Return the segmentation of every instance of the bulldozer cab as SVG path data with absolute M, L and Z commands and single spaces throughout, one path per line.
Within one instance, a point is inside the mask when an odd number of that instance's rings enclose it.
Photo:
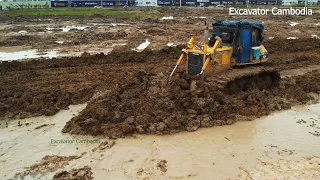
M 233 48 L 232 57 L 235 59 L 237 64 L 239 65 L 251 62 L 252 58 L 251 56 L 252 52 L 252 47 L 258 47 L 262 45 L 263 39 L 263 33 L 264 25 L 259 22 L 249 22 L 245 20 L 241 21 L 226 21 L 220 20 L 212 23 L 213 31 L 213 35 L 221 37 L 222 41 L 222 45 L 226 46 L 230 46 Z

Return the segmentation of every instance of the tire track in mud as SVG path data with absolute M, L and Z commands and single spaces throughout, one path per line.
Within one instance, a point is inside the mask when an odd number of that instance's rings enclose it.
M 161 156 L 160 155 L 158 147 L 159 147 L 157 143 L 154 141 L 152 141 L 148 143 L 150 151 L 150 152 L 149 156 L 145 158 L 143 165 L 143 166 L 137 168 L 137 174 L 136 174 L 134 179 L 140 180 L 141 179 L 155 179 L 159 176 L 161 171 L 160 170 L 157 166 L 157 163 L 161 160 L 157 158 Z
M 181 52 L 181 47 L 165 47 L 164 49 L 153 51 L 148 49 L 144 52 L 131 54 L 122 50 L 116 50 L 110 55 L 93 55 L 85 57 L 71 58 L 64 58 L 53 60 L 44 60 L 38 61 L 2 63 L 0 66 L 0 84 L 2 85 L 0 89 L 0 119 L 4 118 L 9 119 L 20 117 L 21 118 L 43 115 L 53 115 L 61 109 L 65 109 L 70 104 L 74 104 L 83 103 L 87 101 L 97 92 L 110 89 L 117 84 L 123 84 L 130 83 L 132 74 L 139 69 L 144 69 L 149 73 L 157 73 L 161 72 L 167 75 L 172 69 L 176 60 Z M 278 62 L 271 57 L 271 62 L 267 65 L 278 70 L 297 68 L 312 64 L 320 64 L 319 58 L 315 56 L 319 51 L 317 45 L 319 41 L 303 39 L 299 39 L 287 45 L 286 40 L 280 41 L 276 40 L 269 42 L 269 46 L 272 46 L 274 50 L 278 49 L 277 53 L 274 54 L 274 58 L 288 57 L 291 56 L 293 60 L 289 61 L 282 60 Z M 307 42 L 316 48 L 312 50 L 308 47 L 305 55 L 307 58 L 300 58 L 294 60 L 295 54 L 302 56 L 303 52 L 295 52 L 298 49 L 292 45 L 298 46 L 306 44 Z M 118 59 L 113 61 L 116 57 L 110 57 L 115 55 Z M 130 62 L 133 60 L 139 62 Z M 181 65 L 180 69 L 184 68 Z

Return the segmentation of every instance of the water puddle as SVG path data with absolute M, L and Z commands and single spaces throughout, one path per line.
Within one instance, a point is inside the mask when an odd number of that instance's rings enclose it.
M 64 44 L 64 41 L 54 41 L 58 44 Z
M 70 106 L 70 110 L 64 110 L 51 117 L 31 118 L 27 119 L 30 125 L 14 126 L 7 128 L 0 129 L 0 176 L 7 179 L 13 177 L 15 173 L 24 171 L 24 167 L 32 165 L 46 155 L 59 155 L 63 156 L 78 155 L 83 152 L 88 152 L 80 159 L 72 161 L 64 169 L 78 168 L 88 164 L 92 169 L 94 179 L 111 179 L 115 177 L 122 179 L 185 179 L 189 178 L 196 179 L 205 179 L 212 176 L 218 179 L 237 179 L 239 173 L 244 170 L 249 171 L 261 167 L 265 163 L 283 160 L 291 162 L 307 156 L 319 156 L 320 148 L 319 138 L 311 133 L 320 130 L 320 104 L 305 106 L 298 106 L 286 111 L 281 112 L 249 122 L 239 122 L 232 125 L 200 129 L 195 132 L 182 132 L 177 134 L 161 136 L 149 135 L 139 135 L 130 138 L 118 139 L 113 147 L 104 151 L 96 152 L 90 151 L 98 145 L 92 144 L 87 145 L 73 144 L 51 144 L 52 140 L 97 139 L 104 140 L 104 137 L 77 136 L 68 134 L 62 134 L 61 130 L 66 122 L 81 111 L 86 105 Z M 157 168 L 157 163 L 161 160 L 167 160 L 167 172 L 163 173 Z M 55 172 L 39 175 L 35 176 L 41 179 L 51 179 Z M 266 173 L 267 179 L 277 179 L 277 173 Z M 304 168 L 308 167 L 301 162 L 300 172 L 309 173 Z M 53 124 L 37 129 L 41 124 Z M 285 168 L 290 168 L 293 164 L 287 163 Z
M 289 37 L 286 39 L 299 39 L 296 37 Z
M 111 26 L 115 27 L 116 26 L 128 26 L 130 24 L 120 23 L 111 23 Z
M 46 28 L 47 32 L 57 31 L 68 32 L 71 30 L 77 30 L 81 31 L 86 30 L 91 27 L 87 26 L 64 26 L 66 27 L 58 28 L 49 28 L 51 27 Z
M 293 27 L 299 24 L 299 23 L 294 22 L 290 22 L 289 25 Z
M 27 34 L 27 31 L 21 30 L 23 31 L 19 31 L 18 34 L 22 34 L 23 35 Z
M 131 24 L 121 23 L 89 23 L 87 24 L 91 26 L 88 27 L 93 26 L 107 26 L 111 27 L 120 26 L 128 26 Z
M 0 52 L 0 61 L 4 61 L 19 60 L 25 59 L 38 58 L 50 58 L 57 57 L 58 55 L 58 51 L 54 50 L 47 51 L 41 52 L 38 51 L 34 49 L 32 50 L 26 50 L 11 52 Z
M 173 20 L 173 16 L 169 16 L 167 17 L 163 17 L 159 19 L 161 20 Z
M 45 32 L 50 33 L 57 31 L 68 32 L 72 30 L 85 31 L 89 29 L 90 28 L 96 27 L 101 28 L 105 26 L 108 27 L 124 26 L 128 26 L 130 24 L 120 23 L 89 23 L 88 26 L 77 26 L 71 25 L 73 26 L 67 26 L 59 28 L 55 28 L 49 27 L 46 28 L 47 31 Z
M 142 51 L 150 45 L 150 42 L 148 40 L 144 40 L 146 41 L 142 43 L 137 47 L 133 49 L 132 50 L 140 52 Z
M 167 42 L 167 46 L 171 47 L 175 47 L 179 44 L 169 42 L 168 44 Z
M 201 17 L 194 16 L 188 16 L 187 19 L 206 19 L 208 17 L 200 16 Z

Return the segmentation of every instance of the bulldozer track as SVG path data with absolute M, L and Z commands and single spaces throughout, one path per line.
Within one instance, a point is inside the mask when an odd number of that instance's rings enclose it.
M 280 79 L 280 73 L 272 68 L 252 67 L 244 69 L 235 69 L 215 75 L 206 78 L 206 83 L 209 83 L 211 87 L 213 87 L 228 94 L 231 94 L 243 91 L 247 91 L 248 89 L 257 88 L 261 90 L 264 89 L 269 88 L 273 86 L 278 86 Z

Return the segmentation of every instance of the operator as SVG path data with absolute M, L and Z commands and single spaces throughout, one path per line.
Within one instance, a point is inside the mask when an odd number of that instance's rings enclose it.
M 221 42 L 222 42 L 222 39 L 214 33 L 213 32 L 212 36 L 209 41 L 208 45 L 209 47 L 213 47 L 215 43 L 217 40 Z

